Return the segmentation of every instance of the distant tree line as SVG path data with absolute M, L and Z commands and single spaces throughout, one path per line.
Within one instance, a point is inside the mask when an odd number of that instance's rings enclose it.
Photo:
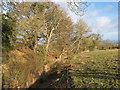
M 103 40 L 99 42 L 98 48 L 99 50 L 112 49 L 118 49 L 119 48 L 118 43 L 119 42 L 114 42 L 110 40 Z

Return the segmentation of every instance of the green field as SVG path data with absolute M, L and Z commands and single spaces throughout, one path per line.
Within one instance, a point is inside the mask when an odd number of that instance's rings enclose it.
M 70 74 L 69 74 L 73 80 L 73 82 L 72 87 L 77 88 L 120 88 L 120 83 L 119 85 L 120 77 L 119 70 L 120 70 L 119 66 L 119 62 L 120 60 L 118 60 L 118 50 L 102 50 L 100 51 L 96 51 L 88 52 L 72 56 L 71 56 L 67 59 L 67 63 L 69 63 L 74 66 L 72 67 L 70 71 L 69 69 Z

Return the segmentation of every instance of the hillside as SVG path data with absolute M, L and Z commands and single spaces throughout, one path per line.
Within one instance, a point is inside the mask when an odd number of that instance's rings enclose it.
M 52 56 L 46 57 L 49 58 L 46 64 L 46 66 L 43 61 L 44 59 L 44 58 L 43 54 L 39 52 L 40 53 L 34 53 L 30 48 L 24 47 L 20 47 L 20 48 L 12 50 L 7 52 L 3 52 L 2 55 L 3 59 L 2 57 L 2 69 L 3 79 L 3 83 L 2 81 L 3 88 L 27 88 L 35 82 L 40 76 L 43 77 L 44 77 L 44 76 L 51 68 L 55 68 L 57 64 L 57 63 L 56 61 L 56 65 L 53 66 L 53 63 L 55 63 L 55 57 Z M 44 69 L 45 66 L 45 71 Z

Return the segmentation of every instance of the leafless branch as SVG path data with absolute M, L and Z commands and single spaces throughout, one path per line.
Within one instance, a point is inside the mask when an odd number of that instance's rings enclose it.
M 88 2 L 83 2 L 82 1 L 78 2 L 67 2 L 69 9 L 75 13 L 76 15 L 83 16 L 85 14 L 87 7 L 91 4 L 86 3 Z

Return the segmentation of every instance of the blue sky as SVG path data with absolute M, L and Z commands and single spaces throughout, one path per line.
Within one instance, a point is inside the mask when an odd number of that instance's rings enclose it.
M 87 13 L 86 14 L 83 18 L 84 18 L 87 23 L 88 21 L 89 26 L 91 26 L 92 27 L 94 32 L 97 32 L 102 34 L 104 36 L 102 37 L 104 40 L 108 39 L 117 41 L 115 40 L 118 40 L 118 3 L 116 2 L 93 2 L 90 4 L 92 4 L 88 9 Z M 86 19 L 87 17 L 91 19 Z
M 74 14 L 74 12 L 71 12 L 68 8 L 66 3 L 64 2 L 59 2 L 58 4 L 66 11 L 67 11 L 73 22 L 75 23 L 81 18 L 85 20 L 87 24 L 91 27 L 94 33 L 99 33 L 103 35 L 102 38 L 103 40 L 107 40 L 118 41 L 118 3 L 116 2 L 88 2 L 92 4 L 87 8 L 87 11 L 84 16 L 81 17 Z

